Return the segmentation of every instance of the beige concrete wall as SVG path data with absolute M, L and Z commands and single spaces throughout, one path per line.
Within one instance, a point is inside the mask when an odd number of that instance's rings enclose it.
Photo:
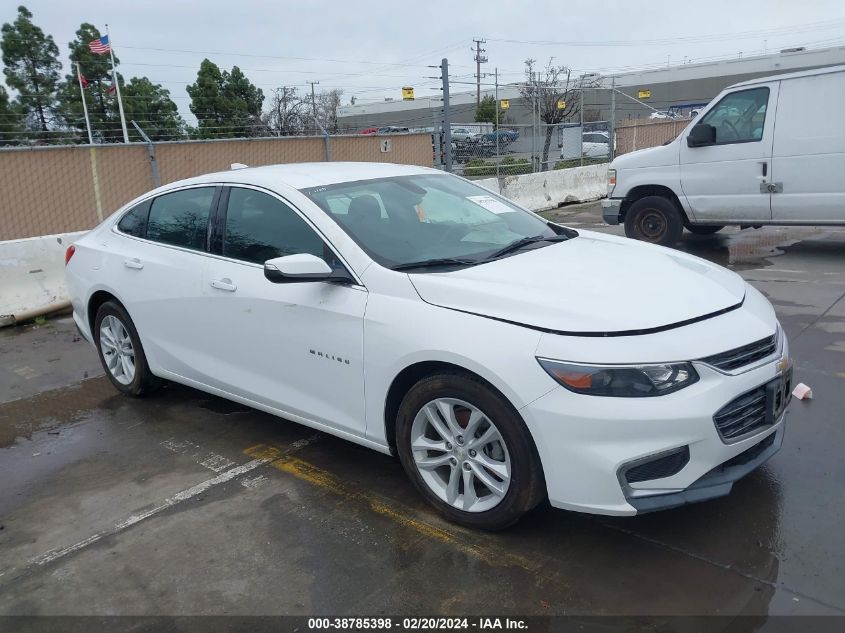
M 126 202 L 154 187 L 147 150 L 144 144 L 18 148 L 0 150 L 0 241 L 90 229 Z M 228 169 L 232 163 L 239 162 L 253 166 L 284 163 L 319 161 L 325 160 L 325 144 L 323 137 L 295 137 L 297 138 L 239 139 L 155 144 L 162 184 L 201 174 Z M 391 136 L 392 150 L 386 153 L 380 152 L 380 141 L 388 137 L 358 136 L 338 136 L 331 139 L 332 161 L 388 162 L 428 166 L 432 165 L 432 150 L 430 134 Z

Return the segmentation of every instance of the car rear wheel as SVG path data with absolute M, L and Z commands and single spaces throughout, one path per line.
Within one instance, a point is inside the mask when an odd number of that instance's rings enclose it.
M 460 373 L 441 373 L 422 379 L 410 390 L 401 403 L 397 419 L 397 448 L 403 467 L 424 498 L 449 520 L 469 527 L 487 530 L 499 530 L 508 527 L 541 501 L 546 491 L 538 456 L 529 432 L 511 404 L 478 379 Z
M 670 246 L 677 242 L 683 231 L 683 221 L 680 211 L 672 201 L 660 196 L 646 196 L 634 202 L 628 210 L 625 217 L 625 233 L 627 237 L 659 245 Z
M 722 225 L 694 225 L 688 224 L 684 226 L 692 233 L 696 235 L 711 235 L 716 233 L 725 227 Z
M 160 386 L 161 380 L 150 372 L 138 334 L 131 319 L 123 306 L 114 301 L 107 301 L 100 306 L 95 317 L 94 337 L 101 362 L 107 376 L 113 385 L 125 395 L 140 396 L 151 392 Z

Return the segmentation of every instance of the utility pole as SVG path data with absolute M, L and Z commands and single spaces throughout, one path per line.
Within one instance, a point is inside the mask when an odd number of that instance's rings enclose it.
M 312 105 L 312 110 L 314 119 L 316 124 L 317 120 L 317 115 L 315 94 L 315 90 L 314 86 L 319 85 L 320 81 L 308 81 L 311 87 Z M 317 133 L 316 125 L 315 124 L 315 136 Z
M 499 129 L 499 94 L 498 90 L 499 86 L 498 81 L 498 69 L 496 66 L 495 71 L 495 132 L 496 148 L 496 176 L 498 179 L 500 170 L 499 144 L 500 140 Z
M 615 147 L 616 103 L 616 99 L 615 76 L 613 76 L 611 86 L 611 103 L 609 127 L 609 157 L 611 161 L 615 158 Z
M 477 66 L 476 78 L 477 82 L 477 106 L 480 105 L 480 94 L 481 64 L 487 62 L 488 58 L 483 55 L 485 49 L 481 48 L 481 45 L 486 43 L 486 39 L 473 39 L 476 46 L 474 60 Z
M 441 74 L 443 98 L 443 129 L 444 161 L 445 167 L 447 172 L 452 172 L 452 153 L 451 149 L 452 140 L 450 115 L 448 59 L 444 57 L 441 62 Z

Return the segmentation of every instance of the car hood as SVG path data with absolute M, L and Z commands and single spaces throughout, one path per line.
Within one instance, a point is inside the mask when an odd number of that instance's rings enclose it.
M 668 144 L 634 151 L 624 154 L 614 159 L 610 167 L 614 168 L 618 170 L 630 168 L 638 168 L 664 166 L 677 164 L 679 160 L 679 146 L 677 138 Z
M 621 335 L 668 329 L 736 308 L 744 300 L 745 282 L 733 272 L 695 257 L 673 250 L 618 237 L 583 231 L 575 238 L 480 265 L 446 273 L 410 274 L 411 281 L 422 299 L 431 304 L 549 331 L 586 336 Z

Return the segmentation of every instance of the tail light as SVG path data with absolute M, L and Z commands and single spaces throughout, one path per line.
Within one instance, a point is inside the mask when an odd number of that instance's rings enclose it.
M 70 245 L 67 249 L 65 255 L 65 265 L 67 266 L 70 260 L 73 256 L 76 250 L 74 245 Z

